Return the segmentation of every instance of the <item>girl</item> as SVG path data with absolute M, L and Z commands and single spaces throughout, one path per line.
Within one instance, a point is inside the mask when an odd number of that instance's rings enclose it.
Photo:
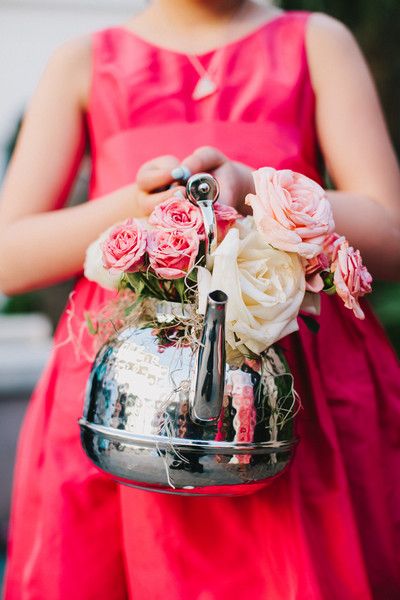
M 400 174 L 371 77 L 353 37 L 341 23 L 321 14 L 286 12 L 248 0 L 154 0 L 140 13 L 122 26 L 109 28 L 63 46 L 53 55 L 29 109 L 4 186 L 1 206 L 0 289 L 10 295 L 81 273 L 86 247 L 107 227 L 130 216 L 142 217 L 172 193 L 156 191 L 172 181 L 171 170 L 182 162 L 193 171 L 211 170 L 221 182 L 221 199 L 241 209 L 244 195 L 251 190 L 251 170 L 265 165 L 293 169 L 322 182 L 322 158 L 337 190 L 328 192 L 333 207 L 337 230 L 359 247 L 370 270 L 380 278 L 400 273 Z M 379 325 L 368 310 L 365 322 L 356 321 L 336 297 L 323 297 L 320 333 L 316 336 L 303 329 L 283 341 L 303 404 L 297 425 L 301 441 L 292 467 L 266 490 L 241 498 L 186 498 L 160 495 L 118 486 L 92 466 L 81 450 L 77 423 L 91 362 L 76 354 L 67 336 L 81 327 L 85 310 L 97 311 L 111 295 L 79 275 L 73 296 L 56 332 L 54 351 L 30 405 L 21 436 L 16 472 L 5 600 L 121 600 L 125 598 L 183 600 L 239 599 L 298 600 L 397 599 L 400 586 L 394 551 L 400 516 L 398 427 L 400 390 L 397 364 Z M 93 162 L 89 203 L 74 208 L 62 208 L 88 138 Z

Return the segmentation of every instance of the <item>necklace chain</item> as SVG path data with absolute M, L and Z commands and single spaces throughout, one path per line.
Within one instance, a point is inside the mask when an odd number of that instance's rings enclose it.
M 204 67 L 199 57 L 194 54 L 185 54 L 186 57 L 194 69 L 198 73 L 199 78 L 192 92 L 192 99 L 196 100 L 200 100 L 214 94 L 218 89 L 218 84 L 213 79 L 212 73 L 215 68 L 215 58 L 218 54 L 217 50 L 212 57 L 208 68 Z M 225 39 L 226 37 L 226 33 L 229 32 L 234 21 L 236 21 L 243 9 L 249 3 L 245 2 L 240 4 L 239 6 L 234 12 L 230 19 L 227 27 L 225 30 Z M 223 48 L 223 44 L 221 44 L 221 49 Z

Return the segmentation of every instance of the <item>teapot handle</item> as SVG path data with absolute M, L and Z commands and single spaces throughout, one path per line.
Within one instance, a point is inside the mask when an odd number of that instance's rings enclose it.
M 186 187 L 187 198 L 195 205 L 199 207 L 201 211 L 204 223 L 206 237 L 205 246 L 206 262 L 208 263 L 210 256 L 215 249 L 217 244 L 217 232 L 215 214 L 213 206 L 219 195 L 219 186 L 217 180 L 211 175 L 207 173 L 197 173 L 189 178 Z

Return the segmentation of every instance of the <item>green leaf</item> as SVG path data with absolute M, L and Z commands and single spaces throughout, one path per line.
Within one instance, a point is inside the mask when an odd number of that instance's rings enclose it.
M 325 291 L 332 288 L 333 285 L 334 287 L 334 275 L 332 272 L 328 271 L 324 271 L 319 275 L 322 277 L 324 284 L 324 291 Z
M 145 285 L 148 289 L 149 295 L 162 300 L 164 296 L 159 284 L 160 280 L 154 275 L 149 272 L 143 273 L 143 280 Z
M 175 287 L 177 291 L 181 301 L 183 304 L 185 301 L 185 294 L 186 288 L 185 283 L 183 278 L 174 281 Z
M 125 278 L 129 284 L 134 290 L 137 293 L 139 293 L 138 288 L 142 287 L 143 285 L 141 278 L 141 275 L 138 273 L 125 273 Z
M 187 274 L 187 279 L 193 282 L 197 283 L 197 270 L 198 269 L 194 268 Z
M 127 288 L 132 289 L 132 287 L 129 283 L 125 277 L 125 273 L 122 278 L 120 280 L 118 284 L 117 290 L 118 292 L 119 293 L 125 289 Z
M 311 316 L 300 313 L 299 316 L 304 322 L 308 329 L 313 333 L 317 334 L 320 328 L 320 324 L 312 317 Z
M 85 311 L 84 314 L 85 319 L 89 333 L 92 335 L 96 335 L 98 332 L 98 327 L 94 325 L 90 313 L 87 311 Z
M 328 288 L 324 288 L 323 291 L 325 293 L 328 295 L 334 295 L 336 292 L 336 287 L 337 286 L 333 285 L 332 286 Z

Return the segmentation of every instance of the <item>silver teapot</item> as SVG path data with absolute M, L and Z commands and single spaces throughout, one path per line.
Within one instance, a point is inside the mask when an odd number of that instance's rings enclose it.
M 291 459 L 297 442 L 293 430 L 296 402 L 291 373 L 279 347 L 272 346 L 260 356 L 238 359 L 236 355 L 227 355 L 225 347 L 225 315 L 228 298 L 223 291 L 210 292 L 201 332 L 196 345 L 175 343 L 173 335 L 168 344 L 157 336 L 157 324 L 173 326 L 176 321 L 190 323 L 196 307 L 165 301 L 148 301 L 146 311 L 151 314 L 156 328 L 126 326 L 104 345 L 95 358 L 87 385 L 83 417 L 80 421 L 82 447 L 95 465 L 112 476 L 117 482 L 146 490 L 186 495 L 238 495 L 250 493 L 264 487 L 286 467 Z M 208 257 L 215 246 L 215 218 L 212 206 L 218 196 L 218 184 L 211 175 L 202 173 L 192 176 L 187 183 L 187 197 L 202 210 L 206 231 L 205 252 Z

